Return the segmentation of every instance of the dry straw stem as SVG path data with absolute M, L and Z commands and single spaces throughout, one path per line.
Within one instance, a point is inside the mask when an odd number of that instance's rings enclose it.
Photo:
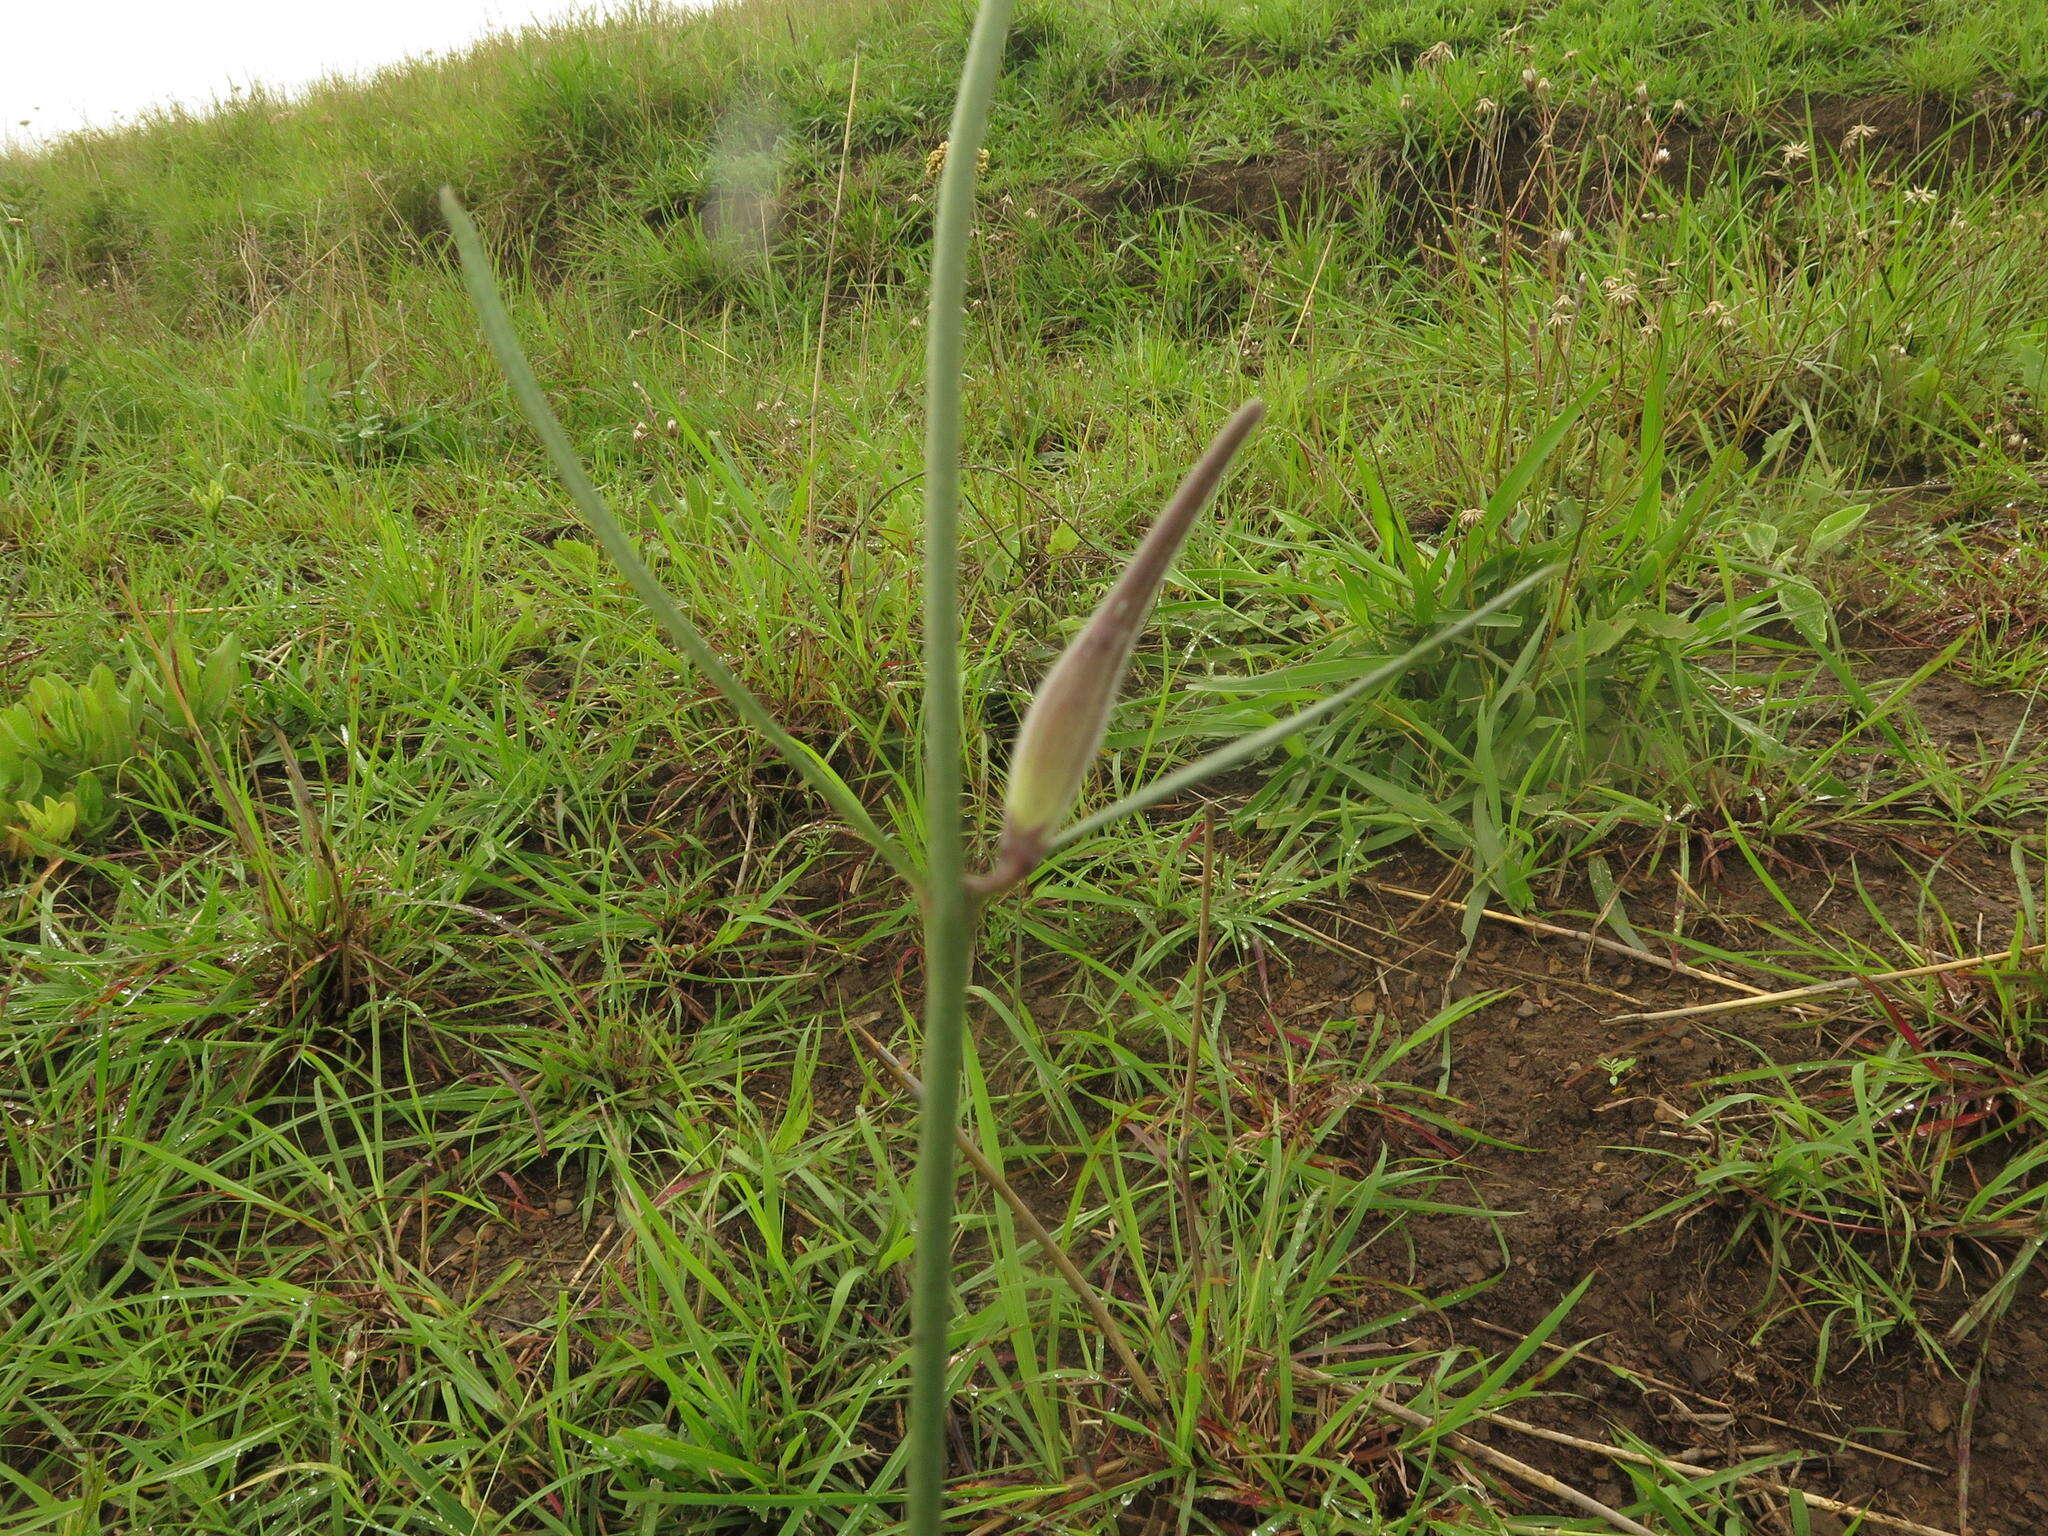
M 1658 1536 L 1630 1517 L 1514 1457 L 1454 1431 L 1444 1437 L 1462 1451 L 1605 1520 L 1616 1529 L 1642 1536 Z M 1480 1410 L 1474 1418 L 1519 1433 L 1635 1465 L 1672 1471 L 1690 1478 L 1727 1477 L 1724 1471 L 1681 1460 L 1658 1457 L 1539 1426 L 1501 1412 Z M 1805 1491 L 1761 1474 L 1735 1474 L 1744 1484 L 1785 1497 L 1799 1497 L 1813 1508 L 1912 1536 L 1957 1536 L 1955 1533 Z M 1410 1406 L 1291 1361 L 1290 1368 L 1299 1379 L 1369 1397 L 1373 1406 L 1416 1428 L 1435 1429 L 1436 1421 Z
M 1541 1426 L 1498 1412 L 1484 1412 L 1479 1417 L 1509 1430 L 1634 1465 L 1676 1472 L 1685 1476 L 1698 1478 L 1726 1476 L 1725 1472 L 1676 1458 L 1655 1456 Z M 1904 1532 L 1911 1536 L 1957 1536 L 1950 1532 L 1854 1504 L 1796 1489 L 1781 1481 L 1759 1474 L 1737 1474 L 1737 1481 L 1786 1497 L 1797 1496 L 1810 1506 L 1869 1525 Z
M 1586 930 L 1576 929 L 1491 908 L 1483 908 L 1482 917 L 1548 936 L 1570 939 L 1687 977 L 1753 996 L 1764 996 L 1763 989 L 1742 981 L 1697 968 Z M 1383 882 L 1368 880 L 1364 882 L 1370 889 L 1429 905 L 1447 900 L 1441 893 L 1425 892 Z
M 1166 1401 L 1152 1377 L 1139 1360 L 1107 1306 L 1065 1249 L 1042 1223 L 1023 1198 L 962 1129 L 955 1128 L 955 1140 L 961 1155 L 1007 1206 L 1028 1235 L 1041 1248 L 1084 1306 L 1123 1366 L 1135 1390 L 1150 1408 L 1163 1409 Z M 867 1049 L 912 1098 L 922 1104 L 925 1094 L 924 1086 L 908 1068 L 857 1020 L 849 1024 Z
M 1655 1532 L 1596 1498 L 1519 1459 L 1456 1431 L 1446 1431 L 1443 1436 L 1459 1451 L 1565 1501 L 1631 1536 L 1659 1536 Z M 1428 1415 L 1391 1398 L 1290 1360 L 1284 1363 L 1298 1380 L 1366 1398 L 1374 1408 L 1417 1429 L 1436 1430 L 1439 1423 Z M 1482 1412 L 1475 1416 L 1489 1420 L 1494 1416 Z
M 1997 961 L 2033 958 L 2048 952 L 2048 943 L 2039 943 L 2021 948 L 2009 948 L 1942 962 L 1870 975 L 1853 976 L 1822 983 L 1725 1001 L 1657 1011 L 1617 1014 L 1606 1020 L 1611 1023 L 1637 1023 L 1660 1022 L 1748 1011 L 1761 1008 L 1790 1005 L 1839 992 L 1868 986 L 1974 969 Z
M 1650 1387 L 1679 1399 L 1688 1399 L 1823 1442 L 1836 1449 L 1892 1462 L 1937 1476 L 1941 1470 L 1922 1461 L 1759 1412 L 1670 1381 L 1642 1368 L 1623 1365 L 1594 1352 L 1585 1342 L 1563 1345 L 1550 1340 L 1536 1340 L 1541 1349 L 1595 1363 L 1641 1387 Z M 1481 1318 L 1469 1318 L 1472 1325 L 1506 1338 L 1524 1342 L 1528 1335 Z

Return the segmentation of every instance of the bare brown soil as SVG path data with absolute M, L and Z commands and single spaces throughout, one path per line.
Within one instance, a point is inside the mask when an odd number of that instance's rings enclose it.
M 1802 98 L 1759 118 L 1723 118 L 1663 125 L 1619 124 L 1577 108 L 1562 108 L 1542 120 L 1524 115 L 1471 124 L 1469 143 L 1429 160 L 1363 158 L 1300 142 L 1240 161 L 1205 163 L 1181 173 L 1066 188 L 1061 197 L 1097 214 L 1118 206 L 1187 207 L 1261 227 L 1330 201 L 1372 193 L 1403 212 L 1388 225 L 1394 235 L 1411 234 L 1461 210 L 1481 208 L 1547 227 L 1563 214 L 1599 219 L 1625 216 L 1641 203 L 1653 153 L 1664 151 L 1653 178 L 1664 186 L 1696 193 L 1732 159 L 1763 166 L 1760 187 L 1838 160 L 1940 183 L 1959 168 L 1993 166 L 2022 159 L 2048 141 L 2036 114 L 2021 113 L 2009 93 L 1991 85 L 1967 103 L 1892 95 Z M 1789 143 L 1806 145 L 1808 156 L 1791 162 L 1780 154 Z
M 1612 1015 L 1726 999 L 1728 993 L 1565 940 L 1536 938 L 1493 923 L 1463 966 L 1456 909 L 1363 892 L 1345 924 L 1344 941 L 1369 958 L 1304 965 L 1270 1001 L 1241 999 L 1240 1036 L 1245 1061 L 1270 1050 L 1282 1020 L 1379 1011 L 1414 1026 L 1434 1015 L 1449 991 L 1503 988 L 1509 995 L 1457 1026 L 1451 1090 L 1470 1106 L 1469 1125 L 1514 1147 L 1475 1146 L 1462 1157 L 1479 1202 L 1510 1215 L 1498 1224 L 1437 1217 L 1416 1225 L 1414 1273 L 1387 1273 L 1390 1288 L 1412 1282 L 1431 1297 L 1484 1287 L 1444 1316 L 1452 1338 L 1493 1354 L 1536 1327 L 1582 1277 L 1593 1283 L 1554 1338 L 1587 1350 L 1558 1373 L 1558 1393 L 1528 1415 L 1539 1423 L 1611 1445 L 1631 1435 L 1667 1453 L 1725 1467 L 1768 1447 L 1810 1457 L 1788 1480 L 1805 1490 L 1949 1529 L 1961 1529 L 1965 1464 L 1976 1536 L 2031 1530 L 2048 1507 L 2048 1301 L 2037 1278 L 1991 1341 L 1960 1356 L 1961 1375 L 1931 1368 L 1908 1343 L 1856 1360 L 1841 1346 L 1816 1382 L 1813 1332 L 1773 1317 L 1768 1269 L 1753 1246 L 1729 1247 L 1730 1212 L 1630 1229 L 1684 1187 L 1670 1154 L 1691 1148 L 1676 1123 L 1701 1101 L 1701 1083 L 1767 1055 L 1808 1056 L 1827 1046 L 1827 1028 L 1791 1027 L 1783 1013 L 1738 1014 L 1662 1030 L 1608 1022 Z M 1606 1458 L 1506 1435 L 1502 1447 L 1611 1502 L 1627 1502 L 1618 1468 Z M 1848 865 L 1799 882 L 1813 914 L 1857 926 Z M 1708 924 L 1737 938 L 1762 894 L 1731 877 Z M 1951 915 L 1961 918 L 1973 882 L 1995 890 L 1998 870 L 1978 857 L 1952 854 Z M 1389 883 L 1460 894 L 1427 864 L 1394 873 Z M 1623 1054 L 1640 1062 L 1617 1092 L 1594 1060 Z M 1982 1358 L 1983 1382 L 1973 1411 L 1966 1401 L 1967 1377 Z M 1880 857 L 1862 875 L 1904 889 Z M 1994 901 L 1983 915 L 1994 928 L 2011 917 Z M 1970 1278 L 1980 1287 L 1992 1271 L 1976 1264 Z M 1944 1322 L 1962 1307 L 1934 1301 Z

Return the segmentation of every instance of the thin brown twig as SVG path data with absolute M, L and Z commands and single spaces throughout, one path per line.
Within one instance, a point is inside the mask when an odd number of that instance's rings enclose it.
M 1206 806 L 1203 813 L 1203 849 L 1196 953 L 1188 1025 L 1188 1041 L 1176 1160 L 1179 1186 L 1184 1196 L 1184 1215 L 1190 1244 L 1205 1264 L 1209 1258 L 1207 1236 L 1193 1192 L 1190 1155 L 1206 1019 L 1207 984 L 1212 942 L 1212 899 L 1214 872 L 1214 811 Z
M 1203 855 L 1199 907 L 1197 942 L 1193 981 L 1189 1041 L 1183 1094 L 1181 1135 L 1184 1141 L 1193 1118 L 1200 1065 L 1207 977 L 1210 962 L 1214 840 L 1213 812 L 1205 807 L 1203 818 Z
M 1719 1477 L 1726 1472 L 1673 1458 L 1657 1457 L 1602 1442 L 1547 1429 L 1496 1411 L 1478 1410 L 1473 1417 L 1498 1426 L 1627 1463 L 1674 1471 L 1690 1477 Z M 1450 1431 L 1445 1435 L 1462 1450 L 1553 1493 L 1629 1532 L 1643 1532 L 1644 1528 L 1594 1498 L 1469 1437 Z M 1814 1494 L 1759 1474 L 1737 1474 L 1738 1481 L 1785 1497 L 1797 1496 L 1813 1507 L 1913 1536 L 1957 1536 L 1949 1532 L 1840 1500 Z M 1436 1422 L 1416 1409 L 1290 1361 L 1296 1375 L 1371 1397 L 1373 1405 L 1417 1427 L 1436 1427 Z
M 1631 1536 L 1656 1536 L 1655 1532 L 1598 1499 L 1517 1458 L 1455 1430 L 1443 1430 L 1444 1437 L 1461 1452 L 1571 1504 Z M 1376 1409 L 1416 1429 L 1439 1430 L 1438 1420 L 1399 1401 L 1292 1360 L 1285 1361 L 1290 1371 L 1303 1381 L 1363 1397 Z M 1488 1418 L 1482 1411 L 1475 1417 Z
M 1520 1433 L 1635 1465 L 1673 1471 L 1691 1477 L 1714 1477 L 1727 1475 L 1724 1471 L 1672 1457 L 1660 1457 L 1546 1428 L 1498 1412 L 1479 1413 L 1486 1421 Z M 1736 1474 L 1739 1481 L 1785 1496 L 1797 1495 L 1809 1505 L 1868 1524 L 1905 1532 L 1912 1536 L 1957 1536 L 1949 1532 L 1857 1505 L 1812 1493 L 1759 1474 Z
M 260 606 L 251 602 L 226 605 L 181 607 L 176 611 L 181 615 L 233 613 L 252 611 Z M 15 610 L 11 616 L 18 619 L 33 619 L 50 620 L 68 616 L 69 610 Z M 287 604 L 283 607 L 301 606 L 299 604 Z
M 1593 1352 L 1586 1344 L 1564 1345 L 1548 1340 L 1537 1340 L 1540 1348 L 1570 1355 L 1676 1397 L 1685 1398 L 1830 1444 L 1834 1447 L 1897 1463 L 1930 1474 L 1938 1474 L 1940 1469 L 1920 1461 L 1752 1410 L 1677 1384 L 1648 1371 L 1615 1362 Z M 1518 1342 L 1527 1342 L 1527 1335 L 1485 1319 L 1466 1318 L 1472 1325 Z
M 1536 933 L 1583 942 L 1610 952 L 1690 978 L 1753 996 L 1764 996 L 1763 989 L 1742 981 L 1688 965 L 1592 932 L 1568 927 L 1492 908 L 1483 908 L 1482 916 Z M 1368 880 L 1362 882 L 1371 889 L 1425 904 L 1432 904 L 1448 900 L 1442 894 L 1425 892 L 1383 882 Z
M 2026 959 L 2048 953 L 2048 942 L 2019 948 L 1989 951 L 1963 958 L 1865 976 L 1858 975 L 1802 987 L 1754 995 L 1732 1000 L 1657 1011 L 1613 1015 L 1606 1022 L 1613 1023 L 1666 1021 L 1785 1005 L 1869 985 L 1950 973 L 1979 967 L 2003 959 Z
M 846 186 L 850 146 L 862 55 L 857 47 L 854 51 L 842 137 L 841 150 L 822 289 L 809 412 L 810 455 L 815 462 L 818 436 L 818 420 L 829 317 L 832 281 Z
M 1970 1536 L 1970 1508 L 1973 1468 L 1973 1438 L 1983 1379 L 1984 1359 L 1980 1353 L 1965 1391 L 1957 1434 L 1957 1529 L 1961 1536 Z
M 525 1109 L 536 1138 L 536 1150 L 541 1157 L 547 1157 L 552 1155 L 544 1126 L 529 1092 L 510 1070 L 488 1053 L 481 1058 L 515 1094 Z
M 1149 1372 L 1141 1364 L 1100 1295 L 1025 1200 L 985 1156 L 963 1129 L 955 1128 L 955 1142 L 962 1156 L 1008 1207 L 1028 1236 L 1035 1240 L 1087 1310 L 1125 1370 L 1138 1394 L 1155 1410 L 1164 1410 L 1166 1400 Z M 849 1021 L 849 1027 L 911 1098 L 922 1103 L 925 1090 L 921 1080 L 861 1024 Z

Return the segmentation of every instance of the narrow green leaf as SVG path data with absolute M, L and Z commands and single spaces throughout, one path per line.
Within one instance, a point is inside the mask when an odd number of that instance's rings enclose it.
M 1052 841 L 1047 855 L 1063 849 L 1127 815 L 1159 803 L 1199 783 L 1262 756 L 1302 730 L 1387 683 L 1435 651 L 1472 630 L 1558 572 L 1554 565 L 1542 568 L 1342 689 L 1274 724 L 1206 754 L 1070 826 Z
M 919 873 L 906 852 L 883 832 L 851 789 L 824 761 L 791 734 L 717 654 L 640 557 L 588 475 L 540 387 L 505 310 L 474 223 L 450 188 L 442 189 L 441 205 L 457 246 L 464 281 L 494 353 L 524 414 L 541 440 L 565 488 L 622 574 L 674 643 L 744 719 L 829 803 L 835 812 L 914 887 Z

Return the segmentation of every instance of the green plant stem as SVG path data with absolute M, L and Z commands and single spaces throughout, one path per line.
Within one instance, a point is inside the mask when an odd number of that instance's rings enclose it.
M 955 1142 L 960 1153 L 979 1176 L 1010 1209 L 1015 1220 L 1046 1255 L 1094 1321 L 1111 1351 L 1116 1355 L 1134 1389 L 1152 1409 L 1164 1409 L 1164 1398 L 1150 1372 L 1145 1368 L 1104 1301 L 1077 1264 L 1024 1199 L 960 1126 L 955 1126 Z M 925 1087 L 886 1046 L 860 1025 L 853 1024 L 853 1031 L 894 1080 L 920 1104 L 925 1099 Z
M 523 413 L 540 438 L 560 479 L 600 542 L 642 602 L 677 646 L 748 724 L 826 800 L 836 813 L 915 888 L 918 871 L 907 853 L 882 830 L 848 785 L 815 753 L 794 737 L 725 663 L 643 561 L 590 478 L 545 397 L 511 325 L 474 223 L 451 189 L 443 188 L 440 201 L 459 253 L 463 279 L 491 347 Z
M 982 0 L 965 58 L 938 194 L 935 218 L 926 368 L 924 609 L 925 658 L 923 811 L 927 837 L 925 928 L 925 1084 L 916 1175 L 911 1378 L 906 1523 L 913 1536 L 938 1536 L 943 1527 L 946 1472 L 954 1164 L 973 916 L 966 880 L 963 820 L 958 530 L 959 458 L 966 269 L 977 169 L 991 99 L 1008 29 L 1012 0 Z

